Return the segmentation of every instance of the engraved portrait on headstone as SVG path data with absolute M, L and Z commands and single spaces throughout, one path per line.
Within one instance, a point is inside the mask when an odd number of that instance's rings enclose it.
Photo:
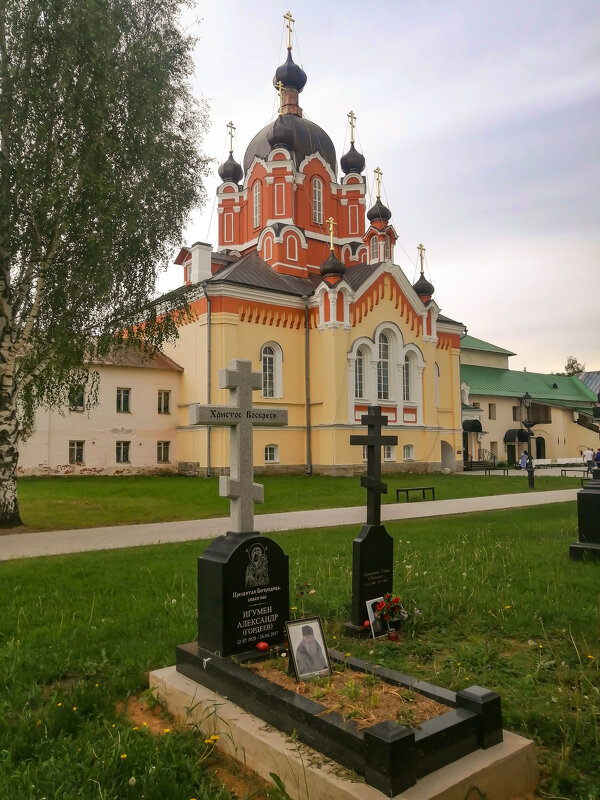
M 268 564 L 268 560 L 265 548 L 262 543 L 257 543 L 248 549 L 249 564 L 246 569 L 245 584 L 246 588 L 265 586 L 269 584 Z

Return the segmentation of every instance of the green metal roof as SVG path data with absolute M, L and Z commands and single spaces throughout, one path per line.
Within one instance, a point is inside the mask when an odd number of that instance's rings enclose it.
M 461 344 L 460 342 L 461 349 L 475 350 L 496 353 L 510 356 L 516 354 L 512 352 L 488 342 L 486 342 L 475 337 L 466 334 L 461 337 Z
M 573 407 L 578 404 L 587 407 L 587 403 L 596 403 L 597 397 L 578 377 L 535 373 L 471 365 L 461 365 L 461 380 L 470 386 L 470 395 L 490 395 L 520 398 L 527 392 L 538 402 Z

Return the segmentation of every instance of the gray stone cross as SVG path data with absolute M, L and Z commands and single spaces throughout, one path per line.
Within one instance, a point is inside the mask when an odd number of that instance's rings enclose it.
M 264 486 L 253 482 L 253 426 L 287 426 L 287 409 L 252 407 L 252 391 L 261 388 L 262 376 L 260 372 L 253 372 L 251 360 L 231 360 L 228 368 L 219 370 L 219 387 L 230 389 L 230 404 L 226 406 L 191 404 L 190 409 L 190 425 L 230 426 L 230 476 L 219 476 L 219 495 L 230 498 L 230 512 L 234 533 L 249 533 L 254 531 L 254 502 L 264 502 Z

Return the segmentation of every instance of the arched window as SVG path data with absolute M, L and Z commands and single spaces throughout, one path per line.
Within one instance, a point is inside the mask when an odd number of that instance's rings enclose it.
M 385 259 L 390 259 L 390 237 L 386 235 L 385 240 Z
M 323 185 L 321 180 L 317 177 L 313 181 L 313 222 L 319 224 L 323 224 Z
M 260 226 L 261 216 L 261 185 L 259 181 L 256 181 L 253 186 L 253 224 L 254 228 L 258 228 Z
M 296 237 L 290 234 L 287 238 L 287 258 L 293 261 L 297 261 L 298 255 L 298 245 Z
M 264 241 L 263 257 L 265 261 L 267 261 L 272 258 L 272 240 L 270 236 L 267 236 Z
M 365 361 L 363 351 L 359 349 L 356 356 L 355 365 L 355 379 L 354 394 L 355 398 L 364 398 L 364 373 Z
M 282 397 L 282 351 L 280 346 L 274 342 L 269 342 L 261 348 L 262 395 L 266 398 Z
M 403 401 L 413 402 L 416 400 L 415 393 L 415 380 L 414 367 L 415 357 L 413 353 L 407 353 L 403 363 Z
M 262 393 L 263 397 L 275 397 L 275 392 L 274 384 L 275 380 L 275 357 L 274 348 L 267 346 L 262 349 Z
M 370 247 L 371 263 L 376 263 L 379 259 L 379 244 L 377 236 L 373 236 L 370 243 Z
M 382 333 L 379 338 L 379 349 L 377 367 L 377 378 L 378 400 L 387 400 L 390 398 L 389 377 L 390 348 L 388 336 Z

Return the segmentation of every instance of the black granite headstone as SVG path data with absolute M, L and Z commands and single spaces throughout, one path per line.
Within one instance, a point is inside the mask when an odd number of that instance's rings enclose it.
M 578 521 L 579 541 L 570 546 L 570 557 L 575 560 L 580 560 L 587 558 L 596 560 L 600 559 L 600 468 L 596 467 L 593 471 L 593 479 L 588 482 L 584 488 L 577 493 Z
M 229 533 L 214 540 L 198 560 L 198 645 L 222 657 L 254 649 L 257 643 L 263 641 L 271 645 L 282 643 L 285 638 L 285 623 L 289 618 L 289 559 L 278 544 L 269 538 L 252 533 L 246 534 Z
M 367 618 L 366 601 L 393 592 L 393 540 L 381 523 L 381 494 L 387 492 L 387 485 L 381 481 L 381 446 L 386 445 L 396 445 L 398 440 L 396 436 L 382 436 L 382 429 L 389 421 L 378 406 L 368 407 L 368 414 L 361 416 L 361 423 L 368 427 L 368 435 L 351 435 L 350 443 L 354 445 L 363 445 L 367 447 L 367 475 L 361 478 L 361 485 L 367 489 L 367 523 L 353 542 L 352 597 L 352 607 L 351 620 L 345 624 L 346 631 L 352 636 L 368 634 L 369 629 L 364 627 L 364 622 Z

